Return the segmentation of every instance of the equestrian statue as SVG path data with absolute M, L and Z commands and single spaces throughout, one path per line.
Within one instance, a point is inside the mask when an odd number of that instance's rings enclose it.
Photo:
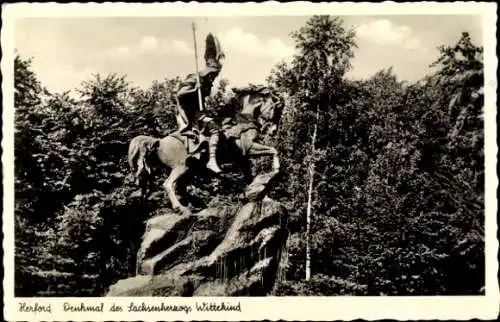
M 202 70 L 190 74 L 182 81 L 176 94 L 178 111 L 177 119 L 178 129 L 161 139 L 143 135 L 137 136 L 131 140 L 128 153 L 128 161 L 136 183 L 141 189 L 143 198 L 148 192 L 152 162 L 160 161 L 161 164 L 171 169 L 170 175 L 163 184 L 173 209 L 182 213 L 190 213 L 189 208 L 181 204 L 176 192 L 178 180 L 189 171 L 202 166 L 215 175 L 222 173 L 218 162 L 231 162 L 239 166 L 243 173 L 247 185 L 246 196 L 250 199 L 257 198 L 265 191 L 269 182 L 279 173 L 280 163 L 276 149 L 257 142 L 263 136 L 276 134 L 283 108 L 282 99 L 268 87 L 251 85 L 244 88 L 233 88 L 234 97 L 225 107 L 226 117 L 218 124 L 204 105 L 206 98 L 210 95 L 213 83 L 220 71 L 225 57 L 218 40 L 214 35 L 210 34 L 206 37 L 205 57 L 206 67 Z M 249 159 L 267 155 L 274 158 L 271 172 L 252 177 Z M 222 156 L 222 161 L 218 160 L 218 155 Z

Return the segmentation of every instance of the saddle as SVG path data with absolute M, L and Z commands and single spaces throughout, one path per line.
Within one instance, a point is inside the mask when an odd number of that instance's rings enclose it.
M 200 158 L 202 153 L 208 148 L 208 137 L 204 135 L 196 129 L 190 129 L 185 131 L 177 131 L 171 134 L 171 136 L 181 141 L 186 148 L 189 157 L 194 157 L 198 159 Z

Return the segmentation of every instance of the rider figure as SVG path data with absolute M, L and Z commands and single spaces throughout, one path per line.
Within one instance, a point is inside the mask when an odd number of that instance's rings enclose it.
M 221 51 L 217 39 L 210 34 L 207 38 L 207 46 L 205 56 L 207 67 L 198 73 L 199 75 L 203 109 L 200 108 L 200 104 L 198 96 L 198 83 L 196 74 L 189 74 L 185 80 L 181 83 L 177 94 L 177 98 L 179 110 L 178 120 L 181 134 L 185 135 L 194 130 L 199 132 L 198 122 L 201 128 L 205 128 L 208 132 L 210 137 L 209 142 L 209 160 L 206 167 L 216 173 L 220 173 L 221 171 L 217 164 L 216 157 L 216 151 L 219 138 L 219 130 L 213 119 L 206 115 L 205 99 L 210 95 L 214 80 L 217 77 L 222 66 L 220 60 L 223 55 Z

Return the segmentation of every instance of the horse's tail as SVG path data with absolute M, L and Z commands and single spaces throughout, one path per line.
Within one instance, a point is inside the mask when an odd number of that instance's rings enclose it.
M 148 136 L 141 135 L 132 139 L 129 146 L 128 155 L 128 160 L 131 171 L 132 171 L 137 185 L 141 185 L 141 179 L 146 179 L 151 173 L 151 168 L 148 162 L 148 158 L 152 153 L 156 152 L 159 146 L 159 139 Z

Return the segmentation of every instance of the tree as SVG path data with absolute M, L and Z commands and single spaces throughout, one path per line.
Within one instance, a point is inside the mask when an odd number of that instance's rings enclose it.
M 171 79 L 165 79 L 162 81 L 154 81 L 150 87 L 144 90 L 136 88 L 132 90 L 131 94 L 132 106 L 134 107 L 133 114 L 135 118 L 135 124 L 137 129 L 150 131 L 148 135 L 159 136 L 164 136 L 177 127 L 176 121 L 177 105 L 175 95 L 177 87 L 181 81 L 179 77 Z
M 466 33 L 455 46 L 440 46 L 440 56 L 434 66 L 435 72 L 423 80 L 413 83 L 401 81 L 390 68 L 378 72 L 366 81 L 329 78 L 322 92 L 322 75 L 328 75 L 315 65 L 321 55 L 310 55 L 303 58 L 301 49 L 290 64 L 279 64 L 273 71 L 269 82 L 290 96 L 290 105 L 285 111 L 280 132 L 280 149 L 286 177 L 274 195 L 288 198 L 292 209 L 290 251 L 287 278 L 300 279 L 309 274 L 303 261 L 310 243 L 311 283 L 288 283 L 288 292 L 332 292 L 318 286 L 318 280 L 328 279 L 328 283 L 338 283 L 334 288 L 353 283 L 356 287 L 350 289 L 351 294 L 476 294 L 484 283 L 484 214 L 483 128 L 481 114 L 483 106 L 482 49 L 473 45 Z M 314 212 L 309 234 L 303 234 L 308 225 L 301 215 Z M 306 52 L 314 53 L 310 46 L 303 46 Z M 315 171 L 311 182 L 311 164 Z M 315 113 L 319 105 L 319 118 Z
M 82 88 L 77 90 L 78 91 L 86 103 L 93 107 L 95 110 L 104 115 L 115 112 L 122 111 L 127 107 L 127 96 L 129 93 L 129 87 L 124 75 L 120 76 L 116 74 L 111 74 L 103 78 L 100 74 L 93 74 L 93 79 L 82 82 Z
M 284 126 L 290 140 L 295 142 L 292 147 L 303 143 L 305 137 L 311 137 L 311 142 L 306 144 L 310 147 L 311 155 L 292 156 L 298 149 L 283 151 L 287 157 L 300 164 L 307 163 L 309 172 L 306 217 L 306 280 L 310 279 L 310 224 L 312 215 L 315 168 L 315 164 L 325 148 L 317 145 L 318 127 L 335 108 L 333 98 L 341 85 L 343 76 L 351 68 L 350 60 L 354 55 L 352 50 L 355 46 L 353 30 L 346 30 L 341 19 L 327 16 L 313 16 L 304 27 L 291 34 L 297 53 L 289 67 L 285 64 L 280 65 L 273 71 L 269 81 L 281 91 L 289 95 L 294 105 L 293 110 L 289 112 L 288 124 Z
M 20 116 L 24 115 L 25 110 L 33 109 L 37 107 L 41 102 L 42 87 L 35 74 L 31 69 L 32 65 L 32 59 L 23 59 L 16 53 L 14 64 L 14 104 L 16 108 L 16 115 Z

